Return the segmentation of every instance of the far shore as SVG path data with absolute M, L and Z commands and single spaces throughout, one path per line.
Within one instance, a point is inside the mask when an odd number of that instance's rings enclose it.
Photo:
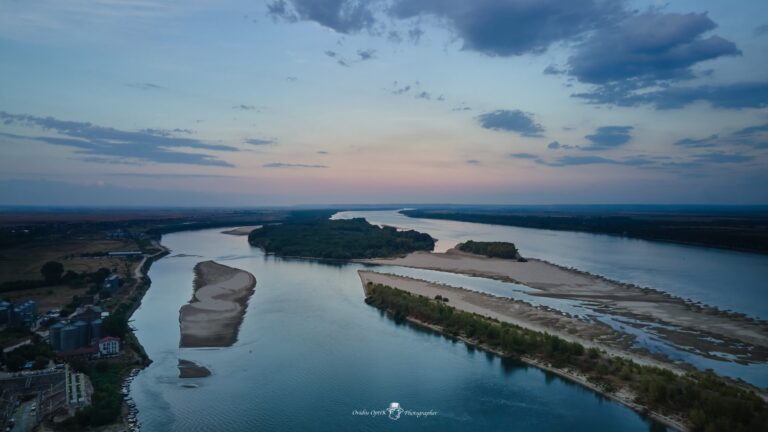
M 237 340 L 239 329 L 245 313 L 248 300 L 254 291 L 256 280 L 252 274 L 246 271 L 222 265 L 212 261 L 205 261 L 195 265 L 195 272 L 194 293 L 191 301 L 180 309 L 180 328 L 181 332 L 180 347 L 222 347 L 231 346 Z
M 530 294 L 539 296 L 575 300 L 589 303 L 591 308 L 608 310 L 613 314 L 626 318 L 628 323 L 633 319 L 658 324 L 665 330 L 658 336 L 681 348 L 709 356 L 708 352 L 723 352 L 733 356 L 742 362 L 768 362 L 768 322 L 757 320 L 738 314 L 719 311 L 713 308 L 696 304 L 657 290 L 623 283 L 574 269 L 562 267 L 542 260 L 530 259 L 526 262 L 473 255 L 452 249 L 444 253 L 415 252 L 400 258 L 359 260 L 363 263 L 400 266 L 457 273 L 518 283 L 539 290 Z

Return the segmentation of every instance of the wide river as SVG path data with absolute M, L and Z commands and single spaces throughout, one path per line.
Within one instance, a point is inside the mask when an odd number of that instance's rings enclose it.
M 134 379 L 130 390 L 138 408 L 143 431 L 215 431 L 312 430 L 333 431 L 422 430 L 576 431 L 664 429 L 624 407 L 536 368 L 504 363 L 497 358 L 406 325 L 399 325 L 365 303 L 357 271 L 361 264 L 333 265 L 303 260 L 288 260 L 268 256 L 248 245 L 246 237 L 229 236 L 217 229 L 164 235 L 162 243 L 173 252 L 153 265 L 149 273 L 153 284 L 132 319 L 137 335 L 154 362 Z M 750 255 L 642 242 L 599 236 L 406 218 L 394 212 L 361 212 L 338 217 L 365 216 L 372 222 L 420 229 L 441 240 L 437 246 L 443 249 L 464 238 L 514 240 L 524 253 L 630 282 L 638 282 L 704 301 L 765 317 L 765 293 L 753 285 L 751 291 L 734 285 L 719 290 L 753 295 L 750 309 L 738 307 L 742 300 L 713 301 L 729 295 L 709 293 L 699 283 L 699 273 L 712 272 L 721 262 L 700 262 L 702 268 L 690 273 L 690 285 L 684 283 L 689 264 L 677 274 L 667 262 L 657 274 L 643 276 L 644 263 L 626 264 L 630 271 L 625 274 L 617 266 L 617 249 L 604 250 L 612 241 L 643 249 L 649 259 L 656 260 L 654 249 L 679 248 L 690 256 L 678 258 L 682 263 L 699 253 L 712 253 L 741 266 L 732 279 L 766 277 L 766 259 Z M 258 281 L 236 344 L 224 349 L 179 349 L 178 309 L 191 298 L 194 264 L 209 259 L 253 273 Z M 214 375 L 200 379 L 178 379 L 177 359 L 193 360 L 212 369 Z M 358 415 L 386 409 L 394 401 L 407 411 L 396 421 L 380 415 Z M 450 281 L 457 275 L 402 269 L 418 277 Z M 406 414 L 419 411 L 437 414 L 421 417 Z M 524 237 L 509 237 L 513 231 L 522 230 Z M 613 264 L 600 262 L 608 256 Z M 670 274 L 668 281 L 659 274 Z

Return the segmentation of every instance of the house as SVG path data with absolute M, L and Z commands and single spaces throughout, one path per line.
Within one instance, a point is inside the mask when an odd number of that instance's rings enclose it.
M 108 336 L 100 339 L 98 346 L 100 355 L 105 356 L 110 356 L 119 354 L 120 350 L 120 339 L 115 337 Z

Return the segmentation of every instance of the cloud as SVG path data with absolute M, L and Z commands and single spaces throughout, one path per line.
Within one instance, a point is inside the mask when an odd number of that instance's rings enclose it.
M 754 160 L 754 156 L 735 153 L 715 152 L 711 152 L 709 153 L 699 154 L 694 156 L 694 160 L 697 162 L 722 163 L 742 163 Z
M 715 108 L 730 109 L 761 108 L 768 106 L 768 81 L 764 82 L 750 82 L 716 85 L 709 85 L 686 87 L 672 87 L 640 94 L 634 93 L 625 86 L 617 85 L 602 86 L 590 92 L 575 94 L 571 96 L 585 99 L 592 104 L 611 104 L 619 106 L 628 106 L 651 105 L 660 110 L 681 108 L 698 101 L 706 102 Z
M 237 105 L 235 105 L 231 108 L 238 110 L 248 111 L 252 111 L 257 110 L 257 107 L 253 105 L 241 104 Z
M 600 127 L 592 134 L 584 136 L 584 137 L 592 143 L 588 147 L 579 147 L 584 150 L 604 150 L 614 148 L 628 143 L 631 139 L 630 131 L 634 128 L 630 126 L 603 126 L 605 127 Z
M 103 175 L 114 177 L 130 177 L 153 178 L 238 178 L 240 177 L 234 176 L 211 174 L 194 174 L 172 173 L 139 173 L 126 172 L 122 173 L 108 173 Z
M 683 87 L 678 83 L 696 78 L 694 67 L 703 62 L 729 56 L 741 56 L 741 52 L 734 43 L 716 35 L 706 35 L 718 26 L 705 13 L 667 14 L 650 11 L 630 16 L 623 20 L 598 30 L 576 48 L 576 52 L 568 60 L 568 73 L 583 83 L 592 84 L 593 88 L 588 91 L 571 95 L 595 104 L 608 104 L 622 106 L 652 105 L 657 109 L 679 108 L 697 101 L 708 101 L 713 107 L 732 109 L 766 106 L 765 91 L 760 83 L 739 83 L 714 86 L 697 86 Z M 698 75 L 712 74 L 710 69 Z M 756 84 L 759 94 L 752 94 Z
M 755 37 L 763 36 L 768 34 L 768 24 L 764 24 L 759 26 L 755 28 L 754 33 Z
M 518 159 L 537 160 L 540 158 L 536 155 L 528 153 L 514 153 L 509 155 L 512 158 Z
M 138 82 L 136 83 L 131 83 L 125 84 L 129 87 L 130 87 L 142 90 L 160 90 L 165 88 L 159 85 L 147 82 Z
M 567 73 L 567 71 L 559 68 L 554 65 L 549 65 L 543 70 L 543 74 L 548 75 L 561 75 Z
M 714 134 L 704 138 L 699 139 L 693 138 L 687 138 L 676 141 L 674 145 L 692 148 L 702 148 L 715 147 L 738 146 L 749 147 L 757 149 L 764 149 L 768 148 L 768 123 L 743 128 L 729 134 Z
M 298 81 L 298 77 L 292 76 L 288 76 L 287 78 L 286 76 L 286 81 L 293 83 Z
M 359 56 L 360 61 L 365 61 L 375 59 L 376 50 L 372 49 L 368 48 L 370 49 L 358 50 L 357 53 L 358 58 Z
M 425 0 L 419 1 L 397 0 L 390 11 L 396 18 L 407 19 L 428 16 L 434 17 L 446 24 L 462 41 L 464 50 L 476 51 L 491 56 L 516 56 L 531 53 L 542 53 L 553 43 L 569 39 L 623 15 L 621 1 L 581 0 L 562 1 L 558 0 L 507 0 L 503 1 L 485 0 Z
M 77 154 L 83 155 L 83 160 L 94 162 L 121 163 L 130 163 L 145 162 L 233 167 L 231 163 L 219 159 L 209 154 L 183 152 L 175 149 L 186 148 L 232 152 L 239 151 L 238 147 L 216 144 L 209 144 L 196 139 L 172 136 L 164 132 L 156 133 L 150 129 L 134 132 L 99 126 L 84 122 L 64 121 L 49 117 L 39 117 L 23 114 L 11 114 L 0 111 L 0 119 L 6 125 L 13 124 L 55 132 L 61 136 L 57 137 L 47 136 L 12 136 L 16 138 L 31 139 L 53 145 L 75 148 Z
M 547 146 L 548 149 L 552 149 L 554 150 L 559 149 L 561 148 L 561 144 L 557 141 L 550 142 Z
M 327 166 L 318 164 L 312 164 L 290 163 L 275 162 L 271 163 L 263 164 L 263 167 L 268 168 L 327 168 Z
M 568 59 L 569 73 L 584 83 L 602 84 L 619 81 L 632 80 L 640 81 L 649 85 L 662 80 L 688 79 L 694 76 L 691 67 L 700 62 L 724 56 L 742 55 L 733 43 L 718 36 L 702 36 L 717 26 L 705 13 L 698 14 L 694 13 L 686 14 L 648 12 L 632 16 L 616 24 L 600 29 L 578 47 L 576 53 Z
M 275 140 L 264 139 L 252 138 L 250 139 L 246 139 L 243 141 L 246 145 L 247 144 L 258 146 L 265 145 L 274 144 Z
M 517 110 L 499 110 L 487 113 L 478 116 L 477 118 L 483 128 L 497 130 L 516 132 L 525 137 L 539 137 L 543 136 L 544 128 L 533 120 L 532 114 Z
M 673 145 L 692 148 L 696 148 L 713 147 L 718 145 L 719 137 L 716 133 L 710 136 L 702 139 L 697 139 L 687 138 L 676 141 Z
M 375 21 L 370 2 L 351 0 L 292 0 L 288 2 L 281 0 L 277 0 L 267 5 L 269 15 L 276 19 L 282 19 L 288 22 L 305 21 L 313 21 L 336 32 L 345 34 L 358 32 L 364 29 L 370 29 Z
M 167 129 L 148 128 L 140 130 L 141 132 L 158 135 L 167 136 L 171 136 L 174 134 L 182 133 L 185 134 L 192 134 L 196 133 L 193 130 L 189 129 L 176 128 L 171 130 Z
M 547 165 L 560 167 L 561 166 L 587 165 L 594 164 L 617 164 L 618 162 L 614 160 L 601 157 L 597 156 L 564 156 L 551 163 L 546 163 Z

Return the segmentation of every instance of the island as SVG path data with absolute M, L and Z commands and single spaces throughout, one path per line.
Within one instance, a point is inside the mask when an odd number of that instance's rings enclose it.
M 494 258 L 514 259 L 521 262 L 527 261 L 520 255 L 518 250 L 513 243 L 505 242 L 490 242 L 470 240 L 459 244 L 454 248 L 464 252 Z
M 348 260 L 347 259 L 377 258 L 401 256 L 416 251 L 432 251 L 436 242 L 430 235 L 411 230 L 398 230 L 393 227 L 372 225 L 362 218 L 343 220 L 316 220 L 267 225 L 250 233 L 248 238 L 250 245 L 262 248 L 266 252 L 281 256 Z
M 195 273 L 194 292 L 192 300 L 180 309 L 180 328 L 181 332 L 180 347 L 225 347 L 230 346 L 236 341 L 245 312 L 248 300 L 253 293 L 256 283 L 255 277 L 249 272 L 219 264 L 213 261 L 205 261 L 197 264 L 194 269 Z

